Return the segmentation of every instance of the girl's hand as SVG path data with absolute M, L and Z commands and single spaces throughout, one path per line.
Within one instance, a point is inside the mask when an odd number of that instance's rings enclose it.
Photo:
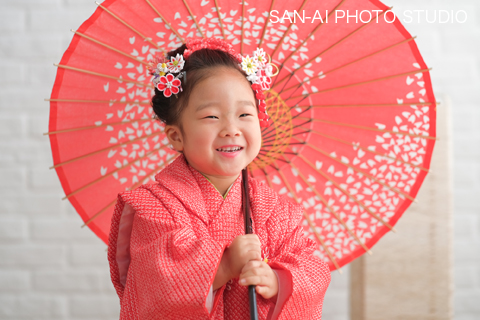
M 230 280 L 239 276 L 242 270 L 247 263 L 252 260 L 256 260 L 261 261 L 261 244 L 259 239 L 256 234 L 247 234 L 238 236 L 234 239 L 229 247 L 225 250 L 224 255 L 225 261 L 224 270 L 228 270 Z
M 256 285 L 256 292 L 266 299 L 274 298 L 275 300 L 278 292 L 278 282 L 277 277 L 269 265 L 265 261 L 252 260 L 247 263 L 242 270 L 240 277 L 239 284 L 245 286 L 252 285 Z

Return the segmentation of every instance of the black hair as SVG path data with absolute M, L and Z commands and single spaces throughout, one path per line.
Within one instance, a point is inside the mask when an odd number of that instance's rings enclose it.
M 163 92 L 155 88 L 155 94 L 152 98 L 152 106 L 157 118 L 167 125 L 178 125 L 183 133 L 183 129 L 180 120 L 181 115 L 188 103 L 191 92 L 196 84 L 214 73 L 214 68 L 223 67 L 231 68 L 239 71 L 244 77 L 247 82 L 246 74 L 241 68 L 237 59 L 230 54 L 224 51 L 205 48 L 192 52 L 186 60 L 182 71 L 186 71 L 186 80 L 184 75 L 181 79 L 183 90 L 176 95 L 173 94 L 168 98 L 164 96 Z M 184 44 L 176 50 L 169 51 L 168 56 L 175 56 L 178 54 L 183 54 L 186 48 Z

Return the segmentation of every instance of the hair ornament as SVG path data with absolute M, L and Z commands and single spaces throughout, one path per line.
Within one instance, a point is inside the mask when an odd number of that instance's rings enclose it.
M 259 101 L 259 113 L 260 125 L 267 128 L 270 124 L 268 115 L 266 109 L 265 97 L 263 91 L 270 89 L 271 82 L 271 77 L 278 74 L 278 67 L 271 62 L 271 59 L 262 48 L 257 48 L 254 52 L 252 57 L 248 56 L 242 57 L 242 62 L 240 66 L 247 74 L 247 78 L 252 84 L 252 88 L 255 92 L 255 96 Z M 277 72 L 273 75 L 273 66 L 276 66 Z
M 172 94 L 177 94 L 183 90 L 181 86 L 182 83 L 181 78 L 186 84 L 186 71 L 182 71 L 185 64 L 185 60 L 194 52 L 201 49 L 221 50 L 229 54 L 239 62 L 239 66 L 247 75 L 247 80 L 251 82 L 251 86 L 255 93 L 255 97 L 259 102 L 259 112 L 258 116 L 262 127 L 268 127 L 270 124 L 266 108 L 265 98 L 263 91 L 270 89 L 271 82 L 271 77 L 277 75 L 279 70 L 277 66 L 271 62 L 271 57 L 261 48 L 257 48 L 254 52 L 252 56 L 243 56 L 235 51 L 231 44 L 219 38 L 202 38 L 198 39 L 188 39 L 186 43 L 186 48 L 183 54 L 177 54 L 174 58 L 173 56 L 167 57 L 157 56 L 149 62 L 148 68 L 149 74 L 153 76 L 153 83 L 158 90 L 163 92 L 165 97 L 170 98 Z M 273 74 L 273 66 L 277 71 Z
M 173 94 L 177 94 L 182 90 L 180 78 L 184 76 L 185 72 L 181 72 L 184 66 L 185 62 L 181 54 L 178 54 L 174 57 L 172 56 L 168 58 L 158 56 L 154 59 L 150 61 L 147 68 L 150 74 L 154 76 L 152 81 L 157 89 L 163 92 L 164 96 L 168 98 Z M 176 73 L 179 75 L 176 76 L 172 73 Z

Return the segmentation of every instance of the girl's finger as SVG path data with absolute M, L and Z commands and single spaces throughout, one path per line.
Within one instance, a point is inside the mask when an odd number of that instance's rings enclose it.
M 239 281 L 240 285 L 246 286 L 251 285 L 264 285 L 262 281 L 263 281 L 263 276 L 262 276 L 254 275 L 256 276 L 252 276 L 241 278 Z
M 249 262 L 245 264 L 241 271 L 242 274 L 252 270 L 263 272 L 262 263 L 264 263 L 264 261 L 260 260 L 250 260 Z M 256 270 L 257 269 L 259 270 Z
M 261 253 L 256 250 L 251 250 L 247 252 L 247 257 L 250 261 L 254 260 L 258 261 L 262 261 L 261 257 Z
M 249 245 L 244 245 L 243 248 L 244 250 L 248 251 L 252 250 L 250 251 L 256 251 L 260 253 L 261 252 L 261 248 L 255 244 L 247 244 Z
M 258 237 L 258 235 L 254 234 L 246 234 L 248 235 L 243 235 L 244 239 L 245 242 L 252 243 L 260 245 L 261 243 Z

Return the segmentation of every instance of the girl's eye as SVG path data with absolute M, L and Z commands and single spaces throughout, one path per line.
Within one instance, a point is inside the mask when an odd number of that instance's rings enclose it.
M 216 116 L 206 116 L 208 117 L 204 117 L 207 118 L 216 118 Z
M 250 114 L 245 113 L 240 116 L 245 116 L 243 115 L 248 116 L 250 115 Z

